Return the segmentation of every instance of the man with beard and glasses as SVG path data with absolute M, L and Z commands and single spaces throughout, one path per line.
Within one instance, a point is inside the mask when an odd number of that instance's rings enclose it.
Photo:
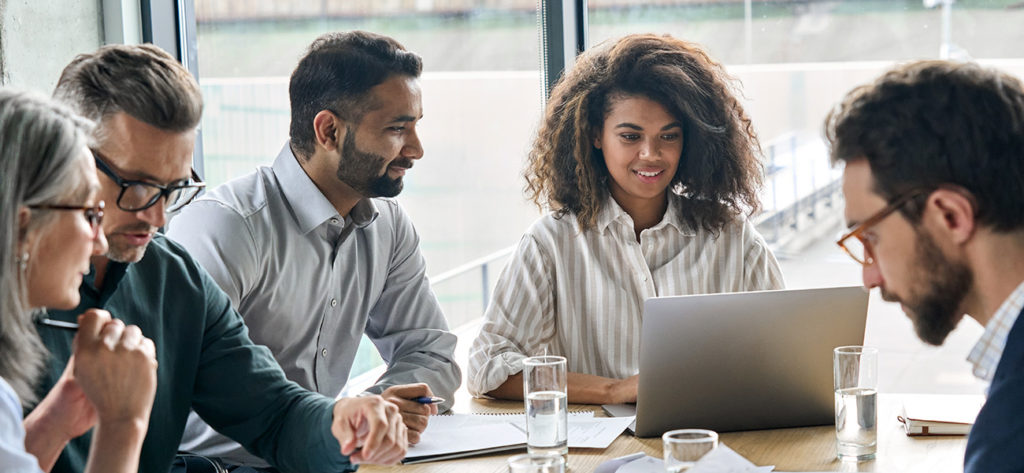
M 378 396 L 338 399 L 313 393 L 288 380 L 268 349 L 254 344 L 229 298 L 185 250 L 156 231 L 166 223 L 168 213 L 189 204 L 202 186 L 190 164 L 202 107 L 199 85 L 174 58 L 153 45 L 112 45 L 77 57 L 63 71 L 54 95 L 97 124 L 91 145 L 100 185 L 99 198 L 107 202 L 102 228 L 110 247 L 105 254 L 92 257 L 90 272 L 82 281 L 79 306 L 68 311 L 50 310 L 48 317 L 71 322 L 87 308 L 105 308 L 120 323 L 137 325 L 155 345 L 158 364 L 156 392 L 137 470 L 143 473 L 166 473 L 171 469 L 191 408 L 214 427 L 283 471 L 312 472 L 352 471 L 355 463 L 396 463 L 405 456 L 408 435 L 397 406 Z M 48 395 L 25 417 L 26 448 L 54 472 L 82 472 L 87 461 L 96 412 L 75 378 L 82 361 L 72 357 L 74 332 L 40 325 L 37 329 L 51 355 L 37 392 Z
M 417 443 L 430 415 L 449 408 L 462 376 L 452 356 L 456 343 L 428 281 L 416 229 L 393 197 L 402 191 L 404 174 L 424 155 L 416 129 L 422 114 L 420 85 L 421 58 L 390 38 L 365 31 L 324 34 L 312 43 L 290 77 L 291 136 L 271 165 L 222 185 L 198 199 L 173 220 L 168 233 L 204 265 L 242 315 L 254 341 L 270 348 L 290 379 L 322 395 L 337 396 L 345 386 L 363 334 L 373 342 L 388 368 L 367 392 L 379 394 L 400 407 L 411 443 Z M 261 468 L 264 463 L 192 416 L 180 448 L 218 458 L 230 464 Z M 440 405 L 419 403 L 415 399 L 437 395 L 449 400 Z
M 887 73 L 873 83 L 853 90 L 825 122 L 833 162 L 844 162 L 843 189 L 846 201 L 845 215 L 850 231 L 837 242 L 862 264 L 865 288 L 879 287 L 886 301 L 899 302 L 923 341 L 939 346 L 966 314 L 985 327 L 983 335 L 968 357 L 976 377 L 989 382 L 987 399 L 968 437 L 964 468 L 967 473 L 1024 472 L 1024 317 L 1020 317 L 1024 304 L 1024 89 L 1020 80 L 1008 74 L 969 63 L 926 61 L 901 66 Z

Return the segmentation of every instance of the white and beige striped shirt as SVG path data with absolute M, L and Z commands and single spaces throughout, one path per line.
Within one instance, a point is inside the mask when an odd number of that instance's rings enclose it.
M 521 371 L 524 357 L 547 353 L 568 357 L 568 371 L 622 379 L 638 373 L 641 315 L 644 299 L 659 296 L 747 291 L 783 288 L 781 269 L 762 237 L 745 218 L 726 225 L 717 236 L 701 228 L 690 228 L 679 218 L 677 205 L 669 205 L 661 223 L 642 232 L 637 243 L 631 217 L 610 197 L 593 229 L 581 232 L 572 213 L 557 220 L 551 213 L 537 220 L 523 236 L 513 257 L 502 272 L 481 329 L 470 350 L 467 384 L 471 394 L 479 396 L 498 387 L 510 376 Z

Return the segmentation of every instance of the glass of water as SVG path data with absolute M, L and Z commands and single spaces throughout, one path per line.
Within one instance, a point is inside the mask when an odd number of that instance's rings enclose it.
M 693 467 L 695 463 L 718 446 L 718 434 L 714 431 L 702 429 L 682 429 L 668 431 L 662 435 L 665 470 L 669 473 L 677 473 L 684 472 Z
M 509 473 L 564 473 L 565 469 L 565 459 L 561 454 L 553 453 L 527 453 L 508 458 L 508 469 Z
M 567 387 L 566 358 L 558 356 L 538 356 L 525 358 L 523 371 L 525 408 L 527 419 L 527 445 L 529 453 L 552 453 L 565 456 L 568 452 L 567 441 Z
M 874 459 L 877 448 L 877 366 L 878 350 L 872 347 L 856 346 L 835 347 L 834 353 L 835 422 L 837 437 L 837 456 L 842 460 L 860 461 Z

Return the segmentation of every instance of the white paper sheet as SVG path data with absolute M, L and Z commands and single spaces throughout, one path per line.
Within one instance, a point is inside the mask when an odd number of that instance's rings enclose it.
M 594 417 L 592 412 L 586 412 L 570 414 L 568 420 L 568 447 L 573 448 L 607 448 L 635 419 L 631 417 Z M 525 431 L 526 427 L 525 416 L 517 416 L 514 424 Z
M 523 414 L 507 415 L 455 414 L 431 417 L 419 444 L 410 446 L 406 459 L 410 460 L 441 455 L 469 456 L 481 451 L 493 451 L 497 448 L 526 445 L 525 418 Z M 569 429 L 568 434 L 569 448 L 606 448 L 617 438 L 632 420 L 628 418 L 595 418 L 592 411 L 569 413 Z
M 428 426 L 422 434 L 420 443 L 413 445 L 408 449 L 407 458 L 430 456 L 461 452 L 468 452 L 505 446 L 525 445 L 526 435 L 506 419 L 498 417 L 463 415 L 452 415 L 450 416 L 434 416 L 430 418 Z
M 725 445 L 720 443 L 720 447 L 714 450 L 699 461 L 686 473 L 767 473 L 773 471 L 773 466 L 758 467 Z M 621 464 L 621 460 L 625 457 L 608 461 L 599 466 L 597 471 L 608 471 L 615 466 L 612 462 L 622 465 L 613 471 L 619 473 L 663 473 L 665 467 L 662 459 L 649 456 L 638 456 L 635 460 Z M 607 464 L 608 470 L 603 469 Z

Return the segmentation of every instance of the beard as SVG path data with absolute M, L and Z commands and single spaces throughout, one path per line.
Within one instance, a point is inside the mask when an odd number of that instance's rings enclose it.
M 917 228 L 916 233 L 916 254 L 917 270 L 914 278 L 924 286 L 923 291 L 911 295 L 905 300 L 883 290 L 882 295 L 884 300 L 892 302 L 902 302 L 908 315 L 913 322 L 915 331 L 921 340 L 929 344 L 937 346 L 941 345 L 952 330 L 956 327 L 963 315 L 960 309 L 962 302 L 973 283 L 973 273 L 965 264 L 949 260 L 930 237 Z
M 111 234 L 107 234 L 108 249 L 105 255 L 108 259 L 116 262 L 127 263 L 135 263 L 141 260 L 145 253 L 148 244 L 140 246 L 128 244 L 117 238 L 111 238 Z M 112 233 L 114 235 L 121 233 L 155 233 L 156 229 L 143 222 L 136 223 L 138 224 L 127 225 L 114 229 Z
M 413 164 L 410 158 L 396 158 L 389 163 L 385 156 L 359 150 L 355 143 L 355 129 L 348 128 L 341 152 L 341 156 L 336 174 L 338 179 L 365 197 L 395 197 L 403 190 L 403 181 L 402 176 L 392 180 L 387 173 L 387 167 L 391 165 L 406 168 L 411 168 Z

